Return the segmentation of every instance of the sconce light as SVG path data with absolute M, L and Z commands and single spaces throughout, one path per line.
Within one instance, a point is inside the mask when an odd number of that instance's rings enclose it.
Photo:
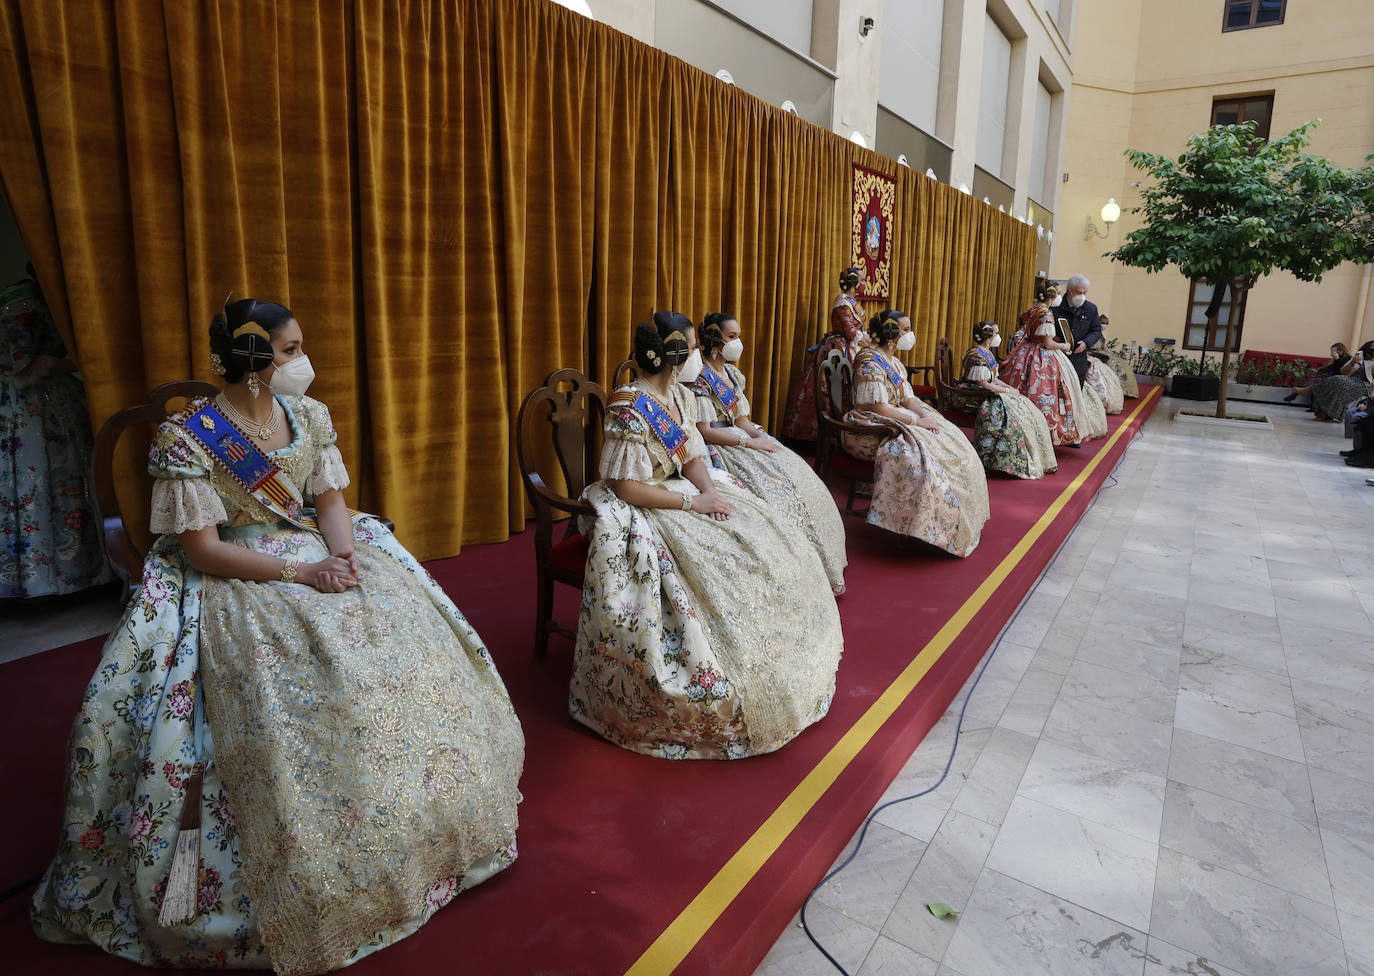
M 928 168 L 925 173 L 926 176 L 932 180 L 938 180 L 937 174 L 932 168 Z
M 903 154 L 899 154 L 897 160 L 898 164 L 903 166 L 909 168 L 909 163 L 907 157 Z
M 1054 233 L 1052 229 L 1046 231 L 1046 239 L 1049 243 L 1053 243 L 1054 239 Z
M 999 204 L 998 207 L 999 213 L 1005 214 L 1006 210 L 1004 204 Z
M 961 182 L 958 187 L 959 191 L 967 195 L 971 195 L 971 191 L 968 185 Z
M 789 99 L 784 99 L 780 106 L 781 109 L 786 112 L 795 116 L 799 114 L 793 101 Z
M 1045 235 L 1045 228 L 1041 225 L 1037 225 L 1036 232 L 1037 238 L 1043 240 Z
M 862 147 L 867 148 L 867 143 L 863 133 L 857 130 L 852 130 L 850 137 L 850 141 Z
M 1085 230 L 1084 239 L 1089 239 L 1095 235 L 1104 239 L 1109 235 L 1111 227 L 1120 217 L 1121 209 L 1113 197 L 1101 208 L 1100 215 L 1102 221 L 1105 226 L 1103 230 L 1099 231 L 1094 223 L 1092 216 L 1088 216 Z
M 721 68 L 715 73 L 715 77 L 728 85 L 734 85 L 734 80 L 730 71 L 725 68 Z
M 862 16 L 860 21 L 859 36 L 861 40 L 866 38 L 876 28 L 876 20 L 872 17 L 866 16 Z
M 986 205 L 991 206 L 991 202 L 989 198 L 985 196 L 982 201 Z

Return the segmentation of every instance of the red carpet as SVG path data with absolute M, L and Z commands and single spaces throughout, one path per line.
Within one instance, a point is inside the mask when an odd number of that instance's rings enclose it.
M 1112 437 L 1060 453 L 1060 472 L 1034 483 L 991 478 L 992 516 L 977 552 L 961 561 L 848 518 L 848 593 L 839 603 L 847 642 L 830 716 L 777 753 L 734 763 L 666 762 L 628 753 L 603 742 L 567 717 L 566 694 L 572 646 L 555 637 L 547 660 L 531 658 L 533 592 L 531 532 L 499 545 L 478 546 L 429 567 L 485 638 L 508 686 L 528 739 L 517 865 L 440 912 L 419 934 L 348 969 L 359 976 L 451 971 L 479 974 L 571 974 L 750 973 L 914 749 L 948 705 L 1088 505 L 1158 400 L 1157 387 L 1111 420 Z M 0 666 L 12 703 L 0 719 L 8 796 L 0 836 L 0 888 L 40 871 L 50 855 L 60 813 L 65 736 L 102 641 L 94 640 Z M 8 973 L 133 973 L 137 968 L 90 949 L 47 945 L 28 931 L 25 896 L 0 903 L 0 932 Z M 560 620 L 575 620 L 576 594 L 560 586 Z

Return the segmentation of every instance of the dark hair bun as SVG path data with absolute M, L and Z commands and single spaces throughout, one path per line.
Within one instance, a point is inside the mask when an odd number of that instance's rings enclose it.
M 213 318 L 209 330 L 211 352 L 218 357 L 227 383 L 237 383 L 248 373 L 261 371 L 271 365 L 275 356 L 270 337 L 295 317 L 290 310 L 279 304 L 248 298 L 227 305 L 222 312 Z
M 991 337 L 998 329 L 997 323 L 989 321 L 981 321 L 973 328 L 973 339 L 976 343 L 980 343 Z
M 693 323 L 683 314 L 669 310 L 664 310 L 653 313 L 653 326 L 662 344 L 664 359 L 668 366 L 676 366 L 686 361 L 690 354 L 690 349 L 686 334 L 694 329 Z
M 900 334 L 899 319 L 904 317 L 902 312 L 892 309 L 887 309 L 870 318 L 868 330 L 875 340 L 881 345 L 896 339 Z
M 860 279 L 860 268 L 856 266 L 852 266 L 842 271 L 839 277 L 839 283 L 841 288 L 846 290 L 857 285 Z
M 704 319 L 701 327 L 698 331 L 698 342 L 703 356 L 710 356 L 715 350 L 723 347 L 725 343 L 723 335 L 723 322 L 734 319 L 731 314 L 720 312 L 716 312 L 707 315 Z
M 634 339 L 634 358 L 640 370 L 650 375 L 657 375 L 669 367 L 666 348 L 657 328 L 651 325 L 640 323 L 636 328 Z

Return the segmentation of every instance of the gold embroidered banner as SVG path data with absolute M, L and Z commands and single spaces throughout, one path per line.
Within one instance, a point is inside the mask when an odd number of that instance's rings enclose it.
M 857 293 L 859 299 L 884 301 L 888 299 L 891 285 L 892 222 L 897 188 L 895 179 L 855 163 L 853 167 L 853 191 L 851 255 L 853 264 L 864 268 L 865 274 Z

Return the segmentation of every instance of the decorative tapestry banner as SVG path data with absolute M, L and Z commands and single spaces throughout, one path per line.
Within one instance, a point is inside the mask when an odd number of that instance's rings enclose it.
M 888 300 L 891 284 L 892 221 L 895 205 L 895 179 L 856 164 L 853 168 L 853 198 L 851 255 L 853 264 L 864 268 L 864 278 L 856 294 L 859 299 Z

